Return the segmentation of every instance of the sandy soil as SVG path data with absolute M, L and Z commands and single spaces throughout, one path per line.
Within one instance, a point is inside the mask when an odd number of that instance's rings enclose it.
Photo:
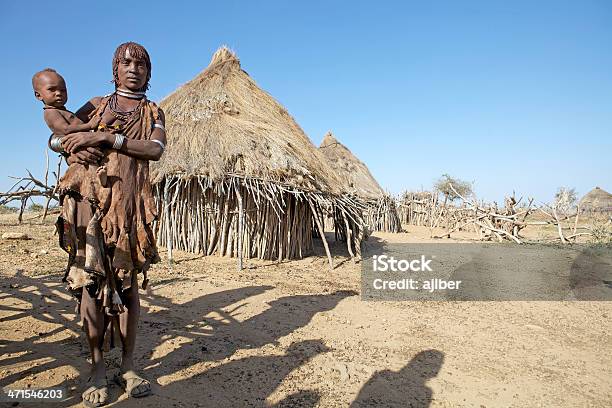
M 137 366 L 154 384 L 155 394 L 143 401 L 126 399 L 118 385 L 111 386 L 111 405 L 121 407 L 334 407 L 405 406 L 424 407 L 610 407 L 612 399 L 612 302 L 365 302 L 360 299 L 360 267 L 341 256 L 335 257 L 336 268 L 330 272 L 319 246 L 315 255 L 299 261 L 281 263 L 248 261 L 248 268 L 238 273 L 235 260 L 178 253 L 176 264 L 170 268 L 166 262 L 152 267 L 150 289 L 142 292 L 142 310 Z M 25 241 L 0 240 L 0 350 L 0 386 L 13 388 L 67 386 L 70 394 L 63 406 L 80 406 L 80 396 L 88 376 L 88 352 L 71 299 L 60 282 L 66 258 L 57 245 L 51 221 L 41 225 L 37 219 L 18 227 L 13 216 L 0 216 L 0 231 L 26 231 L 33 239 Z M 374 234 L 373 242 L 428 242 L 429 230 L 410 226 L 404 234 Z M 108 378 L 118 369 L 120 351 L 116 348 L 107 353 Z M 471 239 L 468 233 L 456 237 L 459 242 Z

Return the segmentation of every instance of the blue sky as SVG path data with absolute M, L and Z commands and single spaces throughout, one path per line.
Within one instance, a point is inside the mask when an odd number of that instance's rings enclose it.
M 502 200 L 504 195 L 513 191 L 549 202 L 558 186 L 575 187 L 581 196 L 596 185 L 612 191 L 612 1 L 445 1 L 413 2 L 306 1 L 216 2 L 130 2 L 104 7 L 101 2 L 2 2 L 0 6 L 1 74 L 7 89 L 0 101 L 0 130 L 3 146 L 0 150 L 0 190 L 11 185 L 8 175 L 23 175 L 26 167 L 40 176 L 44 169 L 44 151 L 49 132 L 43 121 L 41 106 L 31 93 L 31 74 L 47 66 L 57 69 L 67 80 L 69 95 L 68 108 L 75 110 L 90 97 L 111 92 L 111 59 L 116 45 L 126 41 L 139 41 L 149 50 L 153 63 L 150 99 L 159 100 L 206 67 L 214 50 L 226 43 L 238 53 L 244 69 L 291 113 L 317 146 L 328 129 L 368 165 L 382 186 L 394 194 L 406 189 L 428 188 L 443 172 L 473 182 L 478 196 L 487 200 Z

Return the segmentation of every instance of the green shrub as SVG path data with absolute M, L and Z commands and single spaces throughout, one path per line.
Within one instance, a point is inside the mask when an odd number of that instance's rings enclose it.
M 35 203 L 33 203 L 28 207 L 28 211 L 35 212 L 39 212 L 43 210 L 44 209 L 43 205 Z
M 14 207 L 12 207 L 5 205 L 0 205 L 0 214 L 3 214 L 14 213 L 18 211 L 18 209 Z

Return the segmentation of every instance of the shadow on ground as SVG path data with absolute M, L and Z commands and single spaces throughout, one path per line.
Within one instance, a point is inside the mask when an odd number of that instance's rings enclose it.
M 140 348 L 152 351 L 142 364 L 149 367 L 143 371 L 148 378 L 155 379 L 182 371 L 180 381 L 156 387 L 156 397 L 185 406 L 265 406 L 265 401 L 289 373 L 316 355 L 328 351 L 321 340 L 310 340 L 293 343 L 282 355 L 253 356 L 240 359 L 227 359 L 240 350 L 260 348 L 268 344 L 277 345 L 279 339 L 308 324 L 316 314 L 333 309 L 343 299 L 357 293 L 344 291 L 321 295 L 299 295 L 287 296 L 268 302 L 267 309 L 260 313 L 245 319 L 240 319 L 241 309 L 246 305 L 247 299 L 270 290 L 271 286 L 255 286 L 227 290 L 201 296 L 182 304 L 171 303 L 167 298 L 156 296 L 144 296 L 148 304 L 159 312 L 143 313 L 142 324 L 151 328 L 146 338 L 141 338 Z M 304 391 L 290 396 L 279 405 L 293 404 L 299 406 L 315 405 L 319 398 L 314 392 Z M 158 356 L 155 351 L 156 347 L 165 342 L 175 342 L 181 344 L 168 353 Z M 225 362 L 204 372 L 190 369 L 201 362 Z
M 281 338 L 308 324 L 317 313 L 333 309 L 342 300 L 357 293 L 344 291 L 320 295 L 297 295 L 281 297 L 267 303 L 265 311 L 241 320 L 240 312 L 252 297 L 274 288 L 267 286 L 251 286 L 206 294 L 182 303 L 174 303 L 167 298 L 153 294 L 144 294 L 143 299 L 154 312 L 148 312 L 146 306 L 142 309 L 137 354 L 141 356 L 136 363 L 146 377 L 152 381 L 155 395 L 146 398 L 146 406 L 155 407 L 179 406 L 184 407 L 213 406 L 217 407 L 266 406 L 265 401 L 291 371 L 295 370 L 315 356 L 329 350 L 321 340 L 308 340 L 294 342 L 284 350 L 274 349 L 265 356 L 231 357 L 239 350 L 260 348 L 268 344 L 276 345 Z M 61 405 L 70 406 L 80 403 L 80 394 L 84 388 L 89 371 L 83 339 L 73 335 L 64 335 L 62 340 L 50 340 L 46 338 L 70 329 L 78 334 L 82 333 L 74 314 L 75 302 L 67 296 L 59 276 L 29 277 L 20 273 L 13 277 L 5 279 L 0 289 L 0 298 L 4 299 L 1 310 L 0 324 L 21 319 L 35 319 L 40 323 L 57 323 L 57 327 L 46 333 L 26 334 L 25 339 L 17 341 L 0 339 L 0 349 L 5 357 L 0 363 L 3 368 L 10 367 L 10 372 L 0 380 L 0 386 L 8 386 L 26 377 L 36 383 L 31 376 L 63 366 L 75 367 L 80 378 L 60 384 L 66 387 L 78 386 Z M 277 407 L 292 406 L 315 406 L 321 397 L 314 391 L 300 390 L 273 405 Z M 143 400 L 118 400 L 123 392 L 116 386 L 111 386 L 110 400 L 116 406 L 142 406 Z M 195 365 L 208 362 L 217 363 L 214 367 L 203 370 Z M 32 306 L 13 306 L 9 299 L 18 299 Z M 167 376 L 171 378 L 162 386 L 157 383 L 157 379 Z M 180 380 L 172 382 L 173 374 L 179 374 Z M 165 351 L 159 352 L 162 343 Z
M 437 376 L 444 360 L 444 354 L 437 350 L 427 350 L 419 353 L 405 366 L 398 371 L 386 370 L 376 372 L 361 389 L 358 395 L 351 405 L 351 408 L 380 407 L 398 407 L 425 408 L 430 406 L 432 399 L 432 390 L 425 384 L 428 380 Z
M 0 352 L 4 358 L 0 362 L 2 369 L 15 365 L 0 380 L 0 387 L 6 387 L 29 376 L 35 385 L 35 378 L 40 374 L 64 366 L 71 366 L 79 372 L 79 378 L 86 380 L 89 373 L 89 366 L 86 360 L 89 353 L 83 346 L 81 338 L 67 331 L 69 329 L 78 334 L 82 333 L 75 316 L 75 301 L 68 296 L 61 282 L 61 275 L 52 275 L 34 278 L 26 276 L 19 270 L 14 277 L 4 278 L 0 288 L 0 315 L 0 332 L 5 332 L 7 325 L 26 318 L 18 327 L 10 326 L 12 330 L 24 335 L 24 340 L 9 340 L 4 336 L 0 337 Z M 81 401 L 80 394 L 70 395 L 63 403 L 64 407 Z M 57 324 L 55 328 L 37 332 L 38 323 Z M 68 389 L 73 386 L 79 386 L 79 379 L 65 381 L 61 384 Z M 9 304 L 9 299 L 18 299 L 22 302 Z M 49 340 L 53 337 L 62 337 L 58 340 Z M 26 301 L 29 305 L 22 305 Z

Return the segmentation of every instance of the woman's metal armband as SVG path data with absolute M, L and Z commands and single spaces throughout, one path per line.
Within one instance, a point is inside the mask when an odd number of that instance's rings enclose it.
M 116 134 L 115 136 L 115 140 L 113 145 L 113 149 L 120 150 L 123 145 L 126 138 L 124 135 L 120 134 Z
M 52 134 L 49 141 L 49 147 L 55 152 L 63 154 L 66 153 L 62 145 L 62 138 L 53 134 Z
M 159 140 L 155 139 L 151 140 L 151 141 L 156 143 L 160 145 L 162 149 L 162 151 L 165 150 L 165 144 Z

